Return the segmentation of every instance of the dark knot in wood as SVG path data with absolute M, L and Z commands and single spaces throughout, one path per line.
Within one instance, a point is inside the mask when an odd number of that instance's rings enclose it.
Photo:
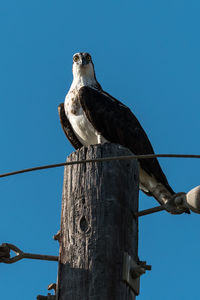
M 82 216 L 79 222 L 79 227 L 82 232 L 86 233 L 89 229 L 89 225 L 87 220 L 85 216 Z

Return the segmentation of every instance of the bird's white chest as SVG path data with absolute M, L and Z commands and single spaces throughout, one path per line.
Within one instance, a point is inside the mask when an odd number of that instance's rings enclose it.
M 88 120 L 85 113 L 82 108 L 79 101 L 77 99 L 76 95 L 76 91 L 72 90 L 74 91 L 69 91 L 65 99 L 64 108 L 65 108 L 65 112 L 70 122 L 74 132 L 79 140 L 84 146 L 88 146 L 92 144 L 97 144 L 98 142 L 98 133 L 96 130 Z

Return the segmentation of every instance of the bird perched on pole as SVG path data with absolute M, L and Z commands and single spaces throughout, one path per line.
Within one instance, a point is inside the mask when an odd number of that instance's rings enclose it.
M 130 149 L 134 155 L 147 154 L 155 154 L 152 146 L 144 130 L 135 116 L 128 107 L 103 90 L 96 78 L 94 67 L 90 53 L 80 52 L 73 55 L 73 80 L 70 88 L 66 96 L 64 103 L 60 104 L 58 108 L 61 124 L 65 134 L 73 146 L 77 149 L 83 146 L 87 147 L 94 144 L 110 142 L 120 144 Z M 176 197 L 180 198 L 177 203 L 181 203 L 180 199 L 186 193 L 180 193 L 176 194 L 170 186 L 163 172 L 157 159 L 139 159 L 139 187 L 146 195 L 153 196 L 161 204 L 165 204 L 168 211 L 172 213 L 177 214 L 189 211 L 186 207 L 176 204 Z

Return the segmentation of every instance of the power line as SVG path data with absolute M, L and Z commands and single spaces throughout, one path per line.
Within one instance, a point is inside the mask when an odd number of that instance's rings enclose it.
M 144 159 L 163 158 L 193 158 L 200 159 L 200 155 L 186 154 L 150 154 L 146 155 L 136 155 L 120 156 L 108 157 L 95 159 L 81 160 L 74 161 L 61 163 L 46 165 L 35 167 L 19 170 L 0 174 L 0 178 L 6 177 L 19 174 L 35 171 L 65 166 L 70 165 L 80 164 L 94 162 L 100 162 L 111 161 L 120 160 L 139 159 Z

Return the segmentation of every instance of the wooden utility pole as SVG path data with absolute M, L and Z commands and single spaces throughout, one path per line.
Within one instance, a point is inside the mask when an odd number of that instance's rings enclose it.
M 136 293 L 132 287 L 135 283 L 133 282 L 136 274 L 131 268 L 138 260 L 138 227 L 137 218 L 134 218 L 134 212 L 138 212 L 138 165 L 136 160 L 128 160 L 124 161 L 118 161 L 96 162 L 65 166 L 62 205 L 60 243 L 60 257 L 58 278 L 57 299 L 60 300 L 134 300 Z M 119 145 L 107 143 L 103 145 L 94 145 L 87 148 L 83 148 L 73 153 L 68 157 L 67 161 L 73 161 L 123 155 L 131 155 L 132 153 L 127 149 Z M 127 276 L 127 267 L 131 265 Z

